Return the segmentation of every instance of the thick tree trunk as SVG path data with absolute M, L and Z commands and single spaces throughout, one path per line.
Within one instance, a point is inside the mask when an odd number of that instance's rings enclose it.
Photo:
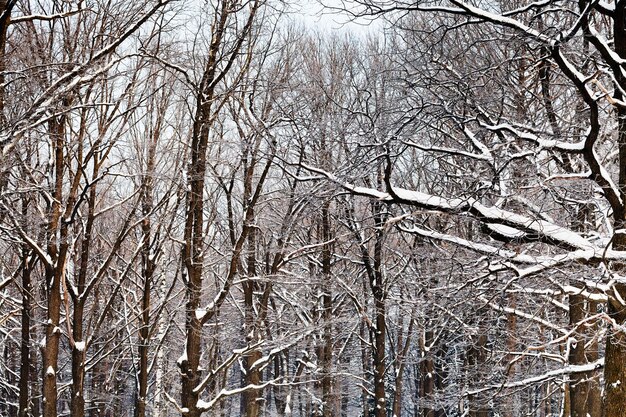
M 420 412 L 420 417 L 436 417 L 434 406 L 435 382 L 435 368 L 433 354 L 431 350 L 434 339 L 434 334 L 432 330 L 425 330 L 421 342 L 421 347 L 422 357 L 419 368 L 419 390 Z
M 45 345 L 43 351 L 43 385 L 42 389 L 43 403 L 43 417 L 57 417 L 57 379 L 59 348 L 59 343 L 61 332 L 60 325 L 61 299 L 61 283 L 65 278 L 65 267 L 67 251 L 69 246 L 68 237 L 68 224 L 59 224 L 61 215 L 61 203 L 63 199 L 64 157 L 64 135 L 65 131 L 64 118 L 59 120 L 53 119 L 49 122 L 50 137 L 53 143 L 54 155 L 55 182 L 54 187 L 54 199 L 48 225 L 48 253 L 54 264 L 47 265 L 45 275 L 47 290 L 47 316 Z
M 62 274 L 56 274 L 54 270 L 49 270 L 46 274 L 46 280 L 48 284 L 47 317 L 45 346 L 43 352 L 43 386 L 42 390 L 43 400 L 43 417 L 57 417 L 57 379 L 59 344 L 60 335 L 61 331 L 59 326 L 60 318 L 61 299 L 60 292 L 60 280 L 63 279 Z
M 604 374 L 605 382 L 605 393 L 603 417 L 618 417 L 626 415 L 626 333 L 619 329 L 609 328 L 606 345 Z M 608 305 L 609 317 L 619 325 L 624 325 L 626 322 L 626 308 L 617 299 L 610 297 Z M 626 297 L 626 284 L 614 284 L 616 292 Z
M 604 374 L 605 386 L 603 417 L 618 417 L 626 415 L 626 332 L 610 326 L 606 342 Z M 626 109 L 619 106 L 617 110 L 618 124 L 619 171 L 619 180 L 620 192 L 622 200 L 626 197 Z M 626 58 L 626 2 L 616 2 L 614 20 L 614 43 L 617 54 L 622 58 Z M 609 317 L 619 326 L 626 326 L 626 306 L 616 297 L 609 295 L 608 306 Z M 626 233 L 616 233 L 613 245 L 614 249 L 622 251 L 626 250 Z M 614 230 L 623 230 L 626 225 L 626 220 L 623 213 L 614 213 L 615 219 Z M 626 299 L 626 284 L 616 283 L 613 290 L 622 300 Z M 625 78 L 618 70 L 615 74 L 618 83 L 622 86 L 626 85 Z M 615 89 L 616 98 L 623 99 L 619 89 Z
M 245 226 L 250 228 L 248 235 L 247 278 L 243 283 L 244 301 L 244 337 L 248 345 L 253 344 L 260 335 L 258 334 L 259 330 L 256 325 L 256 319 L 254 305 L 254 298 L 255 280 L 257 273 L 256 262 L 256 229 L 253 225 L 255 216 L 251 207 L 249 211 L 250 215 L 249 224 Z M 253 369 L 252 366 L 262 355 L 259 350 L 254 350 L 244 356 L 244 364 L 245 374 L 243 380 L 244 386 L 258 386 L 261 381 L 261 374 L 258 368 Z M 249 389 L 243 393 L 242 397 L 243 407 L 243 415 L 247 417 L 258 417 L 260 413 L 261 407 L 260 398 L 261 392 L 256 389 Z M 248 167 L 250 168 L 246 176 L 244 195 L 244 200 L 249 201 L 251 196 L 252 167 Z
M 471 380 L 478 382 L 482 380 L 482 368 L 486 365 L 487 355 L 486 344 L 487 346 L 487 335 L 482 331 L 477 335 L 475 343 L 468 348 L 467 357 L 468 369 L 473 372 L 470 376 Z M 468 398 L 469 417 L 489 417 L 490 413 L 487 400 L 477 395 L 473 395 Z
M 374 383 L 375 405 L 375 417 L 386 417 L 386 394 L 385 390 L 386 350 L 386 319 L 385 302 L 382 288 L 374 288 L 375 298 L 376 324 L 374 337 L 375 343 L 373 358 L 374 362 Z

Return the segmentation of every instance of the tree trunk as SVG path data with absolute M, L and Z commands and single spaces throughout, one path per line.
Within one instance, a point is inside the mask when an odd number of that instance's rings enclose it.
M 610 327 L 606 341 L 604 375 L 605 385 L 605 391 L 603 417 L 618 417 L 626 415 L 626 334 L 623 330 Z M 617 107 L 618 127 L 619 169 L 619 185 L 622 201 L 626 196 L 625 190 L 626 184 L 626 108 Z M 620 58 L 626 58 L 626 4 L 622 2 L 616 2 L 613 28 L 615 49 Z M 609 317 L 619 326 L 624 326 L 626 322 L 626 307 L 614 295 L 609 295 L 608 306 Z M 616 233 L 612 248 L 621 251 L 626 250 L 626 233 Z M 614 226 L 615 230 L 625 229 L 626 219 L 623 212 L 614 214 L 615 218 Z M 614 283 L 614 290 L 622 300 L 626 298 L 626 284 L 620 283 Z M 615 76 L 618 83 L 622 86 L 626 85 L 626 81 L 620 71 L 616 71 Z M 614 93 L 617 99 L 623 99 L 618 87 Z
M 248 235 L 247 278 L 243 283 L 244 303 L 244 337 L 248 345 L 254 344 L 259 336 L 259 330 L 256 325 L 256 320 L 254 306 L 254 299 L 255 279 L 257 274 L 256 265 L 256 227 L 253 225 L 254 219 L 253 207 L 249 209 L 250 215 L 249 224 L 245 226 L 250 228 Z M 253 385 L 259 386 L 261 380 L 261 374 L 257 368 L 253 369 L 252 366 L 262 355 L 260 351 L 255 349 L 244 356 L 244 364 L 245 374 L 243 380 L 244 386 Z M 243 408 L 243 414 L 247 417 L 258 417 L 260 413 L 260 406 L 259 397 L 262 393 L 256 389 L 249 389 L 244 392 L 242 396 Z M 244 195 L 244 201 L 250 201 L 251 191 L 252 172 L 253 167 L 249 167 L 249 170 L 246 175 Z
M 148 389 L 148 371 L 149 365 L 148 360 L 149 352 L 151 296 L 153 279 L 156 270 L 157 248 L 152 239 L 152 224 L 151 219 L 153 208 L 153 181 L 156 159 L 156 148 L 159 136 L 159 131 L 161 127 L 161 118 L 159 114 L 155 126 L 151 126 L 153 133 L 149 139 L 146 166 L 142 179 L 141 188 L 142 220 L 141 224 L 142 238 L 142 245 L 141 254 L 143 287 L 142 291 L 140 325 L 138 335 L 139 341 L 138 354 L 139 358 L 138 381 L 138 390 L 135 407 L 135 417 L 146 417 L 146 401 Z
M 419 385 L 420 417 L 436 417 L 434 406 L 435 382 L 435 368 L 433 355 L 431 351 L 434 339 L 434 335 L 432 330 L 426 330 L 424 332 L 420 347 L 422 355 L 419 368 Z
M 54 155 L 55 182 L 54 187 L 54 199 L 48 225 L 48 252 L 54 264 L 47 265 L 45 275 L 47 290 L 47 314 L 45 346 L 43 352 L 43 417 L 57 417 L 57 403 L 58 397 L 57 386 L 58 357 L 59 353 L 61 297 L 61 283 L 65 278 L 65 267 L 67 251 L 69 246 L 68 237 L 68 225 L 64 223 L 59 224 L 61 213 L 61 203 L 63 199 L 64 157 L 64 139 L 65 128 L 64 117 L 58 119 L 52 119 L 49 123 L 50 136 L 53 143 Z
M 85 378 L 85 362 L 86 346 L 84 341 L 83 328 L 84 304 L 83 300 L 80 295 L 77 301 L 74 305 L 73 324 L 72 334 L 74 342 L 72 349 L 72 380 L 71 391 L 72 395 L 71 400 L 71 413 L 72 417 L 83 417 L 85 412 L 84 386 Z
M 506 356 L 507 377 L 514 380 L 517 374 L 516 357 L 511 353 L 517 351 L 518 346 L 516 341 L 517 329 L 517 317 L 515 313 L 509 313 L 507 316 L 507 348 L 509 353 Z M 502 410 L 504 417 L 514 417 L 516 411 L 520 405 L 519 402 L 519 394 L 514 391 L 506 394 L 506 396 L 503 402 L 504 410 Z M 516 300 L 514 295 L 509 295 L 509 307 L 514 310 L 516 307 Z
M 22 253 L 22 298 L 21 321 L 20 360 L 19 385 L 18 410 L 18 417 L 28 417 L 30 408 L 30 400 L 29 396 L 30 378 L 32 364 L 30 352 L 30 341 L 32 305 L 32 288 L 31 281 L 32 263 L 30 250 L 23 244 Z M 28 203 L 25 198 L 22 202 L 22 214 L 24 219 L 28 219 Z
M 374 332 L 375 345 L 373 358 L 374 362 L 374 383 L 375 405 L 375 417 L 386 417 L 386 394 L 385 390 L 386 348 L 386 319 L 385 302 L 382 288 L 374 288 L 375 297 L 376 325 Z
M 398 333 L 396 347 L 397 350 L 395 362 L 395 386 L 392 407 L 392 415 L 395 417 L 401 417 L 402 411 L 403 385 L 404 379 L 405 359 L 408 353 L 410 346 L 415 320 L 411 317 L 406 334 L 406 340 L 404 340 L 403 333 L 403 322 L 404 322 L 402 314 L 400 312 L 398 319 Z
M 330 202 L 326 201 L 323 206 L 321 215 L 322 241 L 325 242 L 322 248 L 322 317 L 323 329 L 322 344 L 319 357 L 320 361 L 322 374 L 321 378 L 322 400 L 323 405 L 322 412 L 323 417 L 330 417 L 334 416 L 336 407 L 333 386 L 332 363 L 332 351 L 333 347 L 332 332 L 333 328 L 332 323 L 332 299 L 331 288 L 332 284 L 331 269 L 332 254 L 330 206 Z
M 367 327 L 365 323 L 361 321 L 360 330 L 360 336 L 359 338 L 360 342 L 361 360 L 363 371 L 364 378 L 368 375 L 368 372 L 372 362 L 371 357 L 371 351 L 367 344 Z M 368 417 L 370 416 L 370 396 L 367 388 L 364 384 L 361 392 L 362 410 L 362 415 Z
M 476 336 L 476 341 L 468 349 L 467 356 L 468 370 L 473 373 L 469 375 L 470 379 L 477 382 L 482 381 L 483 367 L 485 366 L 487 358 L 487 352 L 486 348 L 487 342 L 487 335 L 482 331 Z M 478 395 L 473 395 L 468 397 L 469 417 L 489 417 L 490 413 L 487 403 L 487 400 Z
M 6 54 L 7 31 L 11 21 L 11 17 L 12 9 L 16 2 L 13 0 L 0 0 L 0 129 L 4 129 L 6 126 L 5 103 L 5 85 L 6 79 L 5 75 L 7 70 L 6 65 L 5 52 Z
M 600 378 L 600 372 L 597 370 L 589 373 L 590 378 L 588 382 L 589 386 L 589 391 L 587 405 L 587 412 L 590 417 L 601 417 L 602 413 L 602 390 L 599 382 Z M 599 350 L 598 337 L 595 337 L 601 332 L 597 323 L 588 330 L 591 334 L 592 339 L 586 351 L 587 358 L 587 362 L 590 363 L 596 362 L 599 358 Z M 594 301 L 588 300 L 588 309 L 587 314 L 593 315 L 597 313 L 598 309 L 598 302 Z
M 375 417 L 386 417 L 387 406 L 386 399 L 385 381 L 386 359 L 386 339 L 387 335 L 386 322 L 386 297 L 384 285 L 383 262 L 383 243 L 384 237 L 383 232 L 384 224 L 381 204 L 377 202 L 372 204 L 372 209 L 374 213 L 375 229 L 376 238 L 374 248 L 374 267 L 370 279 L 370 286 L 374 299 L 375 317 L 374 340 L 375 340 L 373 357 L 374 363 L 374 383 L 375 405 Z

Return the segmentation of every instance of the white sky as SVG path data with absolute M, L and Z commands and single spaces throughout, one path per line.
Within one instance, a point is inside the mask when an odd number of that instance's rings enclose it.
M 317 1 L 313 0 L 305 1 L 293 6 L 295 10 L 300 10 L 300 18 L 307 27 L 314 28 L 324 31 L 350 31 L 356 34 L 363 34 L 375 31 L 380 27 L 380 21 L 362 18 L 355 20 L 348 15 L 341 13 L 337 10 L 326 9 Z M 322 0 L 325 5 L 341 7 L 341 0 Z

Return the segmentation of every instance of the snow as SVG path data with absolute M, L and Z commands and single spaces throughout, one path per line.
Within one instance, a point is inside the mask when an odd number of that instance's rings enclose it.
M 83 352 L 85 349 L 85 342 L 83 341 L 78 341 L 80 342 L 75 342 L 75 347 L 77 351 Z
M 465 126 L 463 130 L 467 137 L 471 140 L 473 144 L 481 153 L 484 159 L 488 161 L 493 164 L 494 160 L 492 155 L 490 151 L 483 143 L 478 140 L 474 134 Z
M 484 391 L 496 388 L 498 389 L 507 388 L 511 388 L 527 386 L 531 384 L 553 379 L 558 376 L 571 374 L 572 373 L 581 373 L 596 370 L 604 366 L 604 357 L 594 362 L 581 365 L 570 365 L 521 380 L 511 382 L 504 384 L 498 384 L 474 390 L 470 390 L 465 394 L 470 395 L 474 395 Z
M 615 5 L 611 3 L 609 3 L 605 1 L 600 0 L 598 3 L 599 7 L 601 7 L 605 9 L 610 12 L 614 11 L 615 9 Z
M 212 406 L 212 404 L 204 401 L 202 399 L 198 399 L 196 405 L 196 406 L 198 409 L 207 410 L 211 408 Z
M 393 192 L 401 199 L 420 204 L 430 208 L 449 210 L 455 210 L 460 209 L 467 204 L 468 201 L 456 198 L 452 199 L 448 199 L 416 191 L 399 188 L 394 188 Z
M 195 310 L 195 316 L 198 321 L 202 321 L 205 316 L 207 312 L 207 310 L 203 308 L 202 308 Z
M 195 312 L 195 316 L 197 320 L 202 322 L 206 316 L 207 312 L 213 310 L 215 307 L 215 301 L 209 303 L 206 307 L 197 309 Z
M 188 361 L 188 357 L 187 354 L 186 349 L 184 349 L 182 355 L 178 358 L 176 363 L 180 366 L 184 363 Z
M 49 365 L 46 371 L 46 376 L 53 377 L 56 375 L 56 374 L 53 367 Z
M 525 236 L 524 232 L 521 231 L 512 227 L 507 226 L 498 224 L 487 224 L 488 228 L 500 235 L 509 238 L 519 238 Z
M 549 221 L 537 219 L 492 206 L 486 206 L 474 199 L 445 198 L 424 193 L 395 187 L 392 192 L 400 199 L 408 203 L 425 208 L 449 212 L 467 212 L 479 218 L 486 223 L 502 225 L 496 227 L 506 233 L 513 234 L 516 238 L 519 233 L 531 233 L 562 245 L 574 248 L 587 250 L 592 249 L 597 251 L 597 247 L 578 234 Z M 372 197 L 386 202 L 394 199 L 392 195 L 371 188 L 354 186 L 348 183 L 343 183 L 331 174 L 315 168 L 306 167 L 316 172 L 321 173 L 331 180 L 356 194 Z

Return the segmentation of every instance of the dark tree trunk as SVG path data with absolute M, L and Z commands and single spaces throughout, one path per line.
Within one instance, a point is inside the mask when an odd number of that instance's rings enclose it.
M 467 360 L 469 371 L 473 373 L 470 374 L 470 380 L 478 382 L 482 380 L 482 368 L 486 365 L 487 355 L 486 345 L 487 343 L 487 335 L 481 331 L 476 337 L 475 341 L 468 349 L 467 356 Z M 488 399 L 482 398 L 478 395 L 473 395 L 468 398 L 469 413 L 469 417 L 489 417 L 490 411 L 487 403 Z
M 420 347 L 422 352 L 422 357 L 419 368 L 419 388 L 420 416 L 423 417 L 436 417 L 434 406 L 435 384 L 435 365 L 432 350 L 434 339 L 434 334 L 432 330 L 426 330 Z
M 250 208 L 250 215 L 249 224 L 245 227 L 249 227 L 248 238 L 247 275 L 248 279 L 243 282 L 244 302 L 244 336 L 248 345 L 253 344 L 260 337 L 259 330 L 256 325 L 256 319 L 254 305 L 254 300 L 255 280 L 257 273 L 256 262 L 256 229 L 253 225 L 254 219 L 254 213 L 253 208 Z M 244 364 L 245 374 L 243 380 L 244 386 L 254 385 L 258 386 L 261 381 L 261 374 L 257 367 L 253 369 L 253 365 L 262 355 L 259 350 L 255 349 L 244 356 Z M 258 417 L 261 409 L 259 400 L 261 393 L 258 389 L 249 389 L 243 393 L 242 397 L 243 407 L 243 414 L 247 417 Z M 252 165 L 246 175 L 244 195 L 244 200 L 249 202 L 251 197 Z
M 626 333 L 621 329 L 610 328 L 606 343 L 604 372 L 605 390 L 603 417 L 617 417 L 624 416 L 626 412 Z M 617 108 L 618 126 L 619 169 L 619 181 L 620 195 L 623 202 L 626 195 L 625 191 L 626 185 L 626 109 L 620 106 Z M 626 58 L 626 2 L 616 2 L 613 20 L 614 43 L 616 52 L 622 59 Z M 615 297 L 610 294 L 608 304 L 608 315 L 617 325 L 622 326 L 626 324 L 626 307 Z M 616 233 L 613 245 L 614 249 L 621 251 L 626 250 L 626 233 Z M 616 230 L 626 228 L 626 217 L 622 206 L 622 213 L 614 213 L 614 226 Z M 626 284 L 616 283 L 613 290 L 620 296 L 622 300 L 626 298 Z M 617 83 L 623 88 L 626 84 L 626 80 L 620 71 L 616 71 L 615 75 Z M 617 88 L 614 93 L 617 99 L 624 99 Z
M 321 382 L 323 409 L 322 412 L 323 417 L 332 417 L 336 411 L 336 406 L 333 383 L 332 366 L 333 335 L 332 316 L 332 279 L 331 274 L 332 252 L 332 240 L 330 209 L 330 202 L 325 202 L 322 208 L 321 215 L 321 219 L 322 241 L 325 242 L 322 248 L 322 316 L 323 330 L 322 343 L 319 356 L 321 367 Z

